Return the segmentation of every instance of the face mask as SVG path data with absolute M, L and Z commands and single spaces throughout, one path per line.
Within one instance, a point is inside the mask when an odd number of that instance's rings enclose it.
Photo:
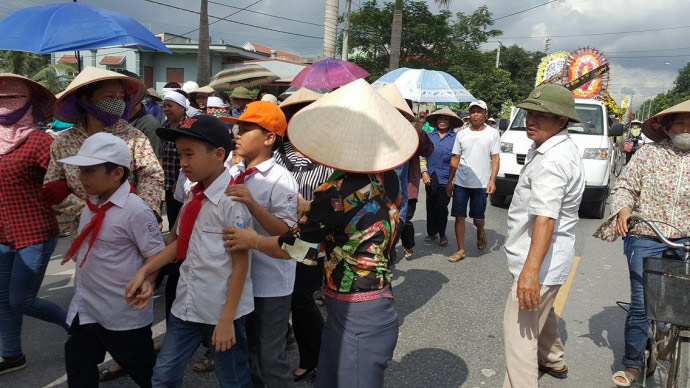
M 123 99 L 109 99 L 105 100 L 97 100 L 93 102 L 93 106 L 101 110 L 114 116 L 121 117 L 124 115 L 126 104 Z
M 678 134 L 670 129 L 667 133 L 670 138 L 672 143 L 678 148 L 683 151 L 690 151 L 690 133 L 684 133 Z

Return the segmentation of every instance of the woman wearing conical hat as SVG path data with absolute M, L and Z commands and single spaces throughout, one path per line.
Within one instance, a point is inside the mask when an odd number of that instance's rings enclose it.
M 21 76 L 6 73 L 0 75 L 0 177 L 0 268 L 0 335 L 2 346 L 0 366 L 0 375 L 25 368 L 27 364 L 21 341 L 23 315 L 29 316 L 58 325 L 67 330 L 66 311 L 54 303 L 36 296 L 42 283 L 46 268 L 58 241 L 59 227 L 55 215 L 50 206 L 42 197 L 41 189 L 50 158 L 50 148 L 53 138 L 42 129 L 53 115 L 56 98 L 48 89 L 37 83 Z
M 51 161 L 44 180 L 46 188 L 51 194 L 59 212 L 66 215 L 71 221 L 67 231 L 75 235 L 87 195 L 79 179 L 77 167 L 63 164 L 56 161 L 75 155 L 86 138 L 98 132 L 108 132 L 125 140 L 132 152 L 131 173 L 129 179 L 134 186 L 138 194 L 152 209 L 160 220 L 160 204 L 163 187 L 163 171 L 147 137 L 128 122 L 130 105 L 141 103 L 147 91 L 142 82 L 122 74 L 92 67 L 87 67 L 72 81 L 65 91 L 59 94 L 56 106 L 56 118 L 64 122 L 73 123 L 74 127 L 61 132 L 51 147 Z
M 307 264 L 315 264 L 319 252 L 324 249 L 326 253 L 325 269 L 326 281 L 324 292 L 328 314 L 323 334 L 315 386 L 321 388 L 358 386 L 363 387 L 382 387 L 387 361 L 391 360 L 397 342 L 398 322 L 390 286 L 392 275 L 389 267 L 390 253 L 400 226 L 399 209 L 401 204 L 400 185 L 395 168 L 405 163 L 418 150 L 418 136 L 410 122 L 363 80 L 357 80 L 327 95 L 302 110 L 292 118 L 287 132 L 294 147 L 312 160 L 336 170 L 325 183 L 316 189 L 313 200 L 300 220 L 290 231 L 279 237 L 262 237 L 251 229 L 225 229 L 226 246 L 236 249 L 257 249 L 273 257 L 287 259 L 293 258 Z M 343 341 L 343 338 L 359 338 L 359 341 Z

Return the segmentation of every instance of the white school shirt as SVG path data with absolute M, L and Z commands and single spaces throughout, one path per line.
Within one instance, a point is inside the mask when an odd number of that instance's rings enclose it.
M 70 325 L 78 313 L 80 324 L 97 323 L 109 330 L 119 331 L 136 329 L 151 324 L 153 320 L 153 302 L 142 310 L 136 311 L 127 305 L 125 298 L 125 286 L 144 264 L 146 259 L 162 251 L 165 247 L 158 225 L 158 221 L 150 207 L 138 196 L 130 192 L 130 182 L 124 182 L 106 202 L 111 202 L 115 205 L 107 210 L 97 237 L 83 266 L 78 265 L 83 262 L 91 235 L 82 243 L 76 255 L 75 286 L 75 294 L 69 306 L 66 323 Z M 82 231 L 95 215 L 86 205 L 81 215 L 78 231 Z M 89 201 L 97 204 L 98 196 L 90 196 Z
M 226 169 L 204 192 L 206 198 L 202 200 L 201 207 L 192 230 L 186 257 L 180 267 L 180 276 L 171 313 L 181 320 L 212 325 L 217 324 L 226 303 L 226 297 L 229 280 L 233 269 L 232 254 L 223 247 L 222 232 L 223 227 L 228 226 L 239 228 L 253 227 L 252 217 L 245 205 L 234 201 L 223 193 L 231 180 Z M 250 313 L 254 308 L 251 277 L 247 274 L 234 318 L 237 319 Z M 185 205 L 193 199 L 191 191 L 185 200 Z M 249 251 L 249 270 L 252 265 L 252 255 Z M 179 215 L 181 222 L 184 210 Z
M 244 183 L 257 203 L 273 215 L 282 220 L 290 227 L 296 222 L 297 210 L 298 186 L 293 176 L 288 170 L 276 163 L 274 157 L 257 165 L 257 172 L 246 177 Z M 254 250 L 251 272 L 255 297 L 276 297 L 290 295 L 293 290 L 295 277 L 296 261 L 273 258 Z M 243 161 L 230 169 L 230 175 L 236 178 L 245 168 Z M 254 227 L 260 235 L 270 236 L 255 218 Z
M 176 182 L 176 186 L 173 195 L 173 197 L 179 202 L 185 203 L 184 202 L 192 187 L 195 183 L 190 181 L 183 172 L 181 167 L 178 174 L 178 178 Z M 224 164 L 228 170 L 232 167 L 231 160 L 232 160 L 233 152 L 231 151 Z
M 496 155 L 500 153 L 500 135 L 494 128 L 485 125 L 484 129 L 480 131 L 474 131 L 469 127 L 457 132 L 454 145 L 451 153 L 455 155 L 460 155 L 460 160 L 452 184 L 467 188 L 486 188 L 491 176 L 491 156 Z
M 510 272 L 517 281 L 526 260 L 529 251 L 534 224 L 536 216 L 544 216 L 555 219 L 554 229 L 551 244 L 540 269 L 540 285 L 563 285 L 566 280 L 574 260 L 575 228 L 579 219 L 578 211 L 585 186 L 584 172 L 579 150 L 568 134 L 567 130 L 563 130 L 543 143 L 539 148 L 531 147 L 526 157 L 525 164 L 518 180 L 508 214 L 508 235 L 505 247 Z

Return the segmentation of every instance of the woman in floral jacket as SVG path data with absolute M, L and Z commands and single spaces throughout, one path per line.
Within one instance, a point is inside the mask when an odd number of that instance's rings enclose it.
M 667 247 L 659 241 L 649 227 L 641 224 L 630 228 L 627 223 L 633 213 L 641 215 L 649 219 L 666 223 L 657 225 L 666 236 L 677 241 L 685 241 L 690 233 L 690 100 L 663 111 L 647 120 L 642 127 L 644 134 L 656 142 L 641 147 L 635 154 L 617 181 L 611 199 L 611 216 L 599 228 L 593 236 L 612 242 L 618 236 L 624 236 L 624 251 L 628 260 L 631 288 L 631 303 L 625 325 L 625 353 L 622 362 L 626 370 L 614 373 L 613 382 L 620 386 L 631 386 L 638 378 L 643 366 L 643 354 L 647 342 L 649 322 L 645 314 L 643 280 L 643 257 L 661 257 Z
M 163 171 L 147 137 L 127 122 L 129 114 L 129 106 L 140 103 L 146 93 L 146 89 L 140 81 L 122 74 L 87 66 L 72 82 L 67 89 L 58 95 L 56 116 L 60 121 L 75 123 L 74 127 L 60 133 L 51 147 L 51 160 L 44 181 L 44 193 L 49 203 L 57 205 L 58 212 L 67 216 L 70 221 L 67 231 L 74 236 L 78 227 L 80 214 L 84 206 L 87 195 L 79 179 L 78 167 L 62 164 L 58 160 L 75 155 L 86 138 L 96 133 L 105 131 L 121 138 L 128 144 L 132 154 L 130 181 L 136 189 L 137 193 L 151 208 L 160 220 L 160 205 L 163 188 Z

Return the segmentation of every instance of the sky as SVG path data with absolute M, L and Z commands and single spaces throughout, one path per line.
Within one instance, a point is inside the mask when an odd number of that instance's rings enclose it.
M 506 46 L 517 44 L 529 50 L 544 50 L 547 37 L 551 37 L 548 53 L 573 50 L 583 46 L 595 47 L 607 55 L 611 66 L 609 92 L 619 104 L 627 93 L 634 93 L 633 106 L 672 87 L 678 70 L 690 62 L 690 44 L 686 38 L 690 32 L 690 5 L 687 0 L 555 0 L 544 6 L 538 6 L 550 0 L 452 0 L 449 11 L 469 14 L 484 4 L 497 20 L 494 27 L 503 31 L 503 36 L 496 38 Z M 254 25 L 259 28 L 223 21 L 211 25 L 210 29 L 212 40 L 224 39 L 226 43 L 238 45 L 251 42 L 309 57 L 318 57 L 321 53 L 325 0 L 210 0 L 209 14 L 224 18 L 238 11 L 228 19 Z M 85 4 L 107 8 L 126 14 L 138 20 L 153 32 L 186 33 L 198 27 L 198 15 L 144 0 L 78 0 Z M 64 2 L 69 0 L 1 0 L 0 5 L 0 18 L 19 9 L 37 5 Z M 166 4 L 183 8 L 198 10 L 198 0 L 154 0 Z M 498 42 L 489 42 L 481 48 L 487 51 L 496 49 Z M 355 12 L 364 0 L 352 0 L 352 8 Z M 427 0 L 434 13 L 439 9 L 432 0 Z M 345 12 L 345 0 L 340 0 L 339 13 Z M 192 32 L 186 36 L 196 39 L 199 32 Z M 245 7 L 255 13 L 238 10 Z M 524 11 L 504 18 L 499 17 Z M 264 28 L 283 31 L 271 31 Z

